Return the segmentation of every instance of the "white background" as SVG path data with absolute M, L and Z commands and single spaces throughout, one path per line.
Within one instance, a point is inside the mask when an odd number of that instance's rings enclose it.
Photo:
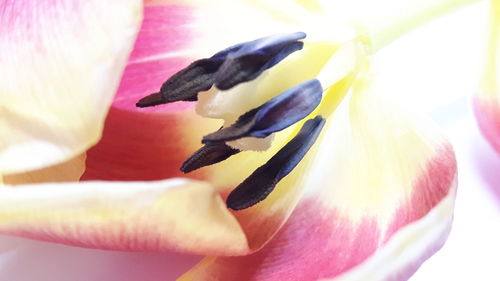
M 477 129 L 471 107 L 472 94 L 478 90 L 478 83 L 484 51 L 485 29 L 487 25 L 487 3 L 480 3 L 453 13 L 419 28 L 383 49 L 375 58 L 381 84 L 388 88 L 387 92 L 398 96 L 405 102 L 424 111 L 430 112 L 431 116 L 446 131 L 454 146 L 458 162 L 459 184 L 453 229 L 448 240 L 443 249 L 426 262 L 410 281 L 459 280 L 500 281 L 500 157 L 484 140 Z

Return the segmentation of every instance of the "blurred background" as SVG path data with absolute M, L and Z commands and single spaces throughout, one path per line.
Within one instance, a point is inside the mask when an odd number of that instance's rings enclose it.
M 500 280 L 500 268 L 498 264 L 500 257 L 500 163 L 500 157 L 481 136 L 474 119 L 471 106 L 471 97 L 477 89 L 485 50 L 484 44 L 488 13 L 487 0 L 450 14 L 417 29 L 380 51 L 375 60 L 381 86 L 387 88 L 387 92 L 395 94 L 406 103 L 428 113 L 444 130 L 452 142 L 457 155 L 459 187 L 456 204 L 454 224 L 449 239 L 443 248 L 424 264 L 410 280 L 415 281 L 442 280 L 480 280 L 489 281 Z

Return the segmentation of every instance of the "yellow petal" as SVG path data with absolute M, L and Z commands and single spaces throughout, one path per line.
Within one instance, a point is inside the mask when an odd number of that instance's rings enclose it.
M 4 183 L 9 185 L 28 184 L 51 182 L 63 182 L 78 181 L 85 170 L 85 164 L 86 154 L 82 154 L 74 158 L 62 163 L 40 169 L 22 173 L 4 175 Z
M 213 188 L 206 184 L 185 179 L 171 179 L 171 180 L 152 182 L 88 182 L 56 184 L 23 185 L 14 187 L 0 186 L 0 233 L 77 246 L 105 249 L 136 251 L 160 251 L 173 250 L 216 255 L 223 254 L 230 255 L 243 253 L 248 251 L 246 238 L 237 221 L 228 211 L 223 201 Z
M 99 139 L 103 121 L 116 89 L 141 21 L 142 5 L 140 0 L 110 1 L 66 1 L 36 2 L 5 1 L 0 4 L 0 75 L 2 79 L 0 86 L 0 159 L 0 172 L 5 173 L 17 173 L 35 169 L 65 161 L 85 151 Z

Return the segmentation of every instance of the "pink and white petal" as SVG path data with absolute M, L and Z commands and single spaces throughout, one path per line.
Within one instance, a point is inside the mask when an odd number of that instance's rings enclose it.
M 290 217 L 274 237 L 259 251 L 245 257 L 207 258 L 178 280 L 194 280 L 299 280 L 303 281 L 328 279 L 341 280 L 354 280 L 358 276 L 368 276 L 375 280 L 406 280 L 420 264 L 441 246 L 448 233 L 452 217 L 456 184 L 456 163 L 452 148 L 430 121 L 412 116 L 399 107 L 393 105 L 376 92 L 360 85 L 348 100 L 342 103 L 330 120 L 318 149 L 321 153 L 314 160 L 305 177 L 305 193 Z M 378 266 L 396 254 L 401 260 L 391 262 L 390 272 L 385 272 Z
M 429 258 L 443 246 L 449 234 L 453 218 L 453 213 L 456 189 L 452 189 L 449 194 L 422 218 L 406 226 L 393 235 L 389 241 L 362 264 L 340 276 L 330 280 L 332 281 L 343 280 L 355 281 L 369 280 L 392 281 L 407 280 L 413 275 L 423 262 Z
M 500 153 L 500 3 L 497 1 L 490 1 L 491 5 L 490 14 L 490 20 L 489 35 L 483 77 L 480 89 L 474 98 L 474 110 L 479 127 L 485 137 L 496 150 Z
M 493 148 L 498 152 L 500 152 L 500 101 L 480 98 L 477 94 L 474 98 L 473 103 L 474 112 L 475 114 L 477 123 L 483 135 Z
M 23 185 L 14 187 L 4 186 L 0 187 L 0 234 L 10 235 L 83 247 L 127 251 L 145 251 L 154 252 L 171 250 L 201 254 L 228 255 L 240 254 L 248 251 L 247 240 L 236 219 L 228 211 L 223 201 L 213 188 L 206 184 L 185 179 L 173 179 L 165 181 L 149 182 L 87 182 L 59 184 L 55 183 L 34 185 Z
M 0 172 L 5 173 L 19 173 L 63 162 L 80 154 L 99 139 L 105 116 L 114 94 L 137 33 L 142 16 L 142 4 L 140 0 L 110 1 L 97 1 L 41 0 L 43 1 L 3 1 L 0 5 L 0 75 L 4 82 L 0 84 L 0 130 L 2 137 L 0 144 Z

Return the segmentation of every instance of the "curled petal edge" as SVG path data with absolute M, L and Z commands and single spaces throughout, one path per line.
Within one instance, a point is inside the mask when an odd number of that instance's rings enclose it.
M 421 264 L 441 248 L 444 244 L 450 232 L 453 219 L 453 213 L 457 188 L 457 181 L 456 176 L 452 187 L 447 196 L 422 218 L 406 226 L 393 235 L 389 241 L 379 250 L 364 262 L 346 273 L 336 278 L 330 279 L 324 279 L 321 281 L 360 281 L 364 280 L 383 281 L 399 281 L 408 280 L 417 270 Z M 412 244 L 411 250 L 405 245 Z
M 155 252 L 172 250 L 197 254 L 232 255 L 244 254 L 249 251 L 246 237 L 238 222 L 228 210 L 219 194 L 208 184 L 192 180 L 179 178 L 153 182 L 104 182 L 94 181 L 75 183 L 50 183 L 34 185 L 19 185 L 14 187 L 7 185 L 0 185 L 0 234 L 24 237 L 39 240 L 89 248 L 129 251 L 146 251 Z

